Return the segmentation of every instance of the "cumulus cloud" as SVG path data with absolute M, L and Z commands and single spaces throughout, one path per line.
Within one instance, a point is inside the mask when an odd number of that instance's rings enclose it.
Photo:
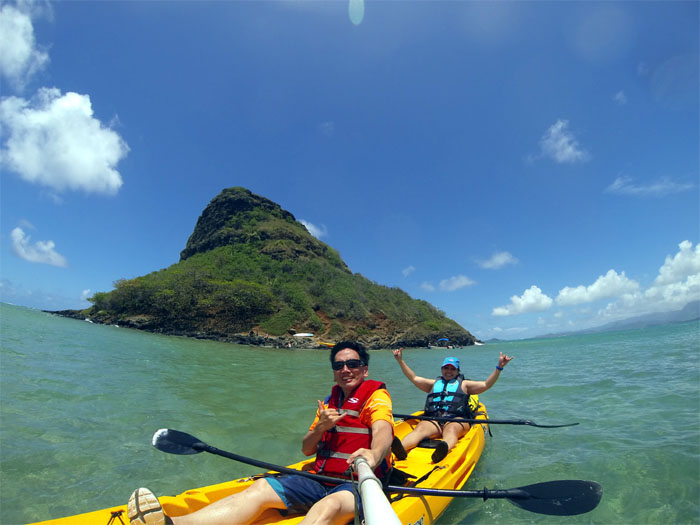
M 685 240 L 679 244 L 679 252 L 674 256 L 667 256 L 664 263 L 659 270 L 659 274 L 653 283 L 653 287 L 660 287 L 684 281 L 686 278 L 700 274 L 700 244 L 696 245 L 694 250 L 691 241 Z
M 0 101 L 0 124 L 4 127 L 3 135 L 2 164 L 28 182 L 39 184 L 61 191 L 65 189 L 108 194 L 115 194 L 123 184 L 122 179 L 115 167 L 130 149 L 117 133 L 102 125 L 94 116 L 89 96 L 70 92 L 63 95 L 55 88 L 42 88 L 31 101 L 16 97 L 9 97 Z
M 533 285 L 520 296 L 512 296 L 510 305 L 493 308 L 492 315 L 497 316 L 507 316 L 547 310 L 552 306 L 553 300 L 541 291 L 539 287 Z
M 21 258 L 31 262 L 53 265 L 59 267 L 67 267 L 67 259 L 55 250 L 55 243 L 52 241 L 38 241 L 31 245 L 30 239 L 20 227 L 15 227 L 11 233 L 11 238 L 14 251 Z
M 678 183 L 667 177 L 663 177 L 656 181 L 649 184 L 635 184 L 633 179 L 628 176 L 618 176 L 612 184 L 605 189 L 605 193 L 643 197 L 660 197 L 693 189 L 694 185 L 689 183 Z
M 305 226 L 309 233 L 318 239 L 327 235 L 327 229 L 325 225 L 318 226 L 304 220 L 299 221 Z
M 588 153 L 582 148 L 573 134 L 569 129 L 569 121 L 559 119 L 545 133 L 540 141 L 541 152 L 543 156 L 548 157 L 558 163 L 573 163 L 587 161 L 590 157 Z
M 435 290 L 435 286 L 431 283 L 426 281 L 422 283 L 421 283 L 420 287 L 424 290 L 430 292 L 436 291 Z
M 679 310 L 691 302 L 700 300 L 700 245 L 694 246 L 690 241 L 686 240 L 679 244 L 679 251 L 674 255 L 668 255 L 657 276 L 651 285 L 646 290 L 632 289 L 598 311 L 599 318 L 607 321 L 652 313 Z
M 602 299 L 638 292 L 640 288 L 639 284 L 635 281 L 630 279 L 626 276 L 624 271 L 620 274 L 611 269 L 604 276 L 600 276 L 594 283 L 589 286 L 565 287 L 559 293 L 556 299 L 557 305 L 566 306 L 588 303 Z
M 6 78 L 15 89 L 21 90 L 34 74 L 45 68 L 49 61 L 48 53 L 38 48 L 35 38 L 31 16 L 24 7 L 31 5 L 24 3 L 16 6 L 5 4 L 0 7 L 0 75 Z
M 627 98 L 624 92 L 623 91 L 619 91 L 613 96 L 613 100 L 619 105 L 625 105 L 627 102 Z
M 474 281 L 463 275 L 457 275 L 440 281 L 439 288 L 444 291 L 452 292 L 462 288 L 476 284 Z
M 403 273 L 404 277 L 407 277 L 415 271 L 416 269 L 414 266 L 410 265 L 409 266 L 405 268 L 402 271 L 402 275 Z
M 690 241 L 686 240 L 679 244 L 679 250 L 674 256 L 668 255 L 664 263 L 660 268 L 658 275 L 648 289 L 624 295 L 614 302 L 610 303 L 598 312 L 600 317 L 606 319 L 616 319 L 656 312 L 679 310 L 691 302 L 700 300 L 700 245 L 695 245 L 695 249 Z
M 485 269 L 498 269 L 504 266 L 511 264 L 513 265 L 519 263 L 518 259 L 508 252 L 507 251 L 503 252 L 494 253 L 488 260 L 483 260 L 477 261 L 480 266 Z

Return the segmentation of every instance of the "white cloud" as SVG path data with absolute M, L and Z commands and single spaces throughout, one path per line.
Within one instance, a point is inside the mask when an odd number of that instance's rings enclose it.
M 43 185 L 61 191 L 66 189 L 109 194 L 115 194 L 123 184 L 122 179 L 115 167 L 130 149 L 117 133 L 103 125 L 94 117 L 89 96 L 70 92 L 63 95 L 55 88 L 41 88 L 31 102 L 13 96 L 0 101 L 0 122 L 5 128 L 4 132 L 8 137 L 1 151 L 3 165 L 17 173 L 26 181 Z
M 476 284 L 474 281 L 463 275 L 459 275 L 457 276 L 453 276 L 447 279 L 441 280 L 439 286 L 441 290 L 450 292 L 455 291 L 464 287 L 470 286 Z
M 600 276 L 592 285 L 586 287 L 582 285 L 573 288 L 569 287 L 562 288 L 559 293 L 556 299 L 557 304 L 564 306 L 574 305 L 592 302 L 602 299 L 621 296 L 625 294 L 635 293 L 639 291 L 640 285 L 635 281 L 630 279 L 626 276 L 624 271 L 620 274 L 611 269 L 604 276 Z
M 673 256 L 667 256 L 665 261 L 651 286 L 644 291 L 638 291 L 622 295 L 618 300 L 605 306 L 598 313 L 601 318 L 607 320 L 620 319 L 643 314 L 676 310 L 680 309 L 690 302 L 700 300 L 700 245 L 693 246 L 690 241 L 686 240 L 679 244 L 679 251 Z
M 480 266 L 485 269 L 498 269 L 506 265 L 511 264 L 516 264 L 520 261 L 507 251 L 504 252 L 499 252 L 492 255 L 490 259 L 486 260 L 477 261 Z
M 327 235 L 327 229 L 325 225 L 317 226 L 309 222 L 304 220 L 299 221 L 305 226 L 309 233 L 318 239 Z
M 644 197 L 659 197 L 692 189 L 695 185 L 688 183 L 684 184 L 675 182 L 668 177 L 664 177 L 650 184 L 644 185 L 639 185 L 634 183 L 632 178 L 628 176 L 618 176 L 612 184 L 605 189 L 606 193 Z
M 695 249 L 690 241 L 686 240 L 679 244 L 679 252 L 673 257 L 667 256 L 664 263 L 659 270 L 659 274 L 655 280 L 653 286 L 662 286 L 679 282 L 688 277 L 700 274 L 700 244 L 696 245 Z
M 613 97 L 613 99 L 617 104 L 621 105 L 625 105 L 627 102 L 627 98 L 624 92 L 621 90 L 616 93 Z
M 67 267 L 67 262 L 65 257 L 55 251 L 55 243 L 52 241 L 38 241 L 32 245 L 30 239 L 21 228 L 17 227 L 11 231 L 11 237 L 15 253 L 21 258 L 31 262 L 46 264 L 61 267 Z
M 45 68 L 49 61 L 49 57 L 46 52 L 37 48 L 32 21 L 29 13 L 17 6 L 7 4 L 0 6 L 0 75 L 4 76 L 16 89 L 21 90 L 34 74 Z M 26 7 L 30 4 L 23 3 L 22 7 Z
M 430 292 L 436 291 L 435 290 L 435 286 L 431 283 L 426 281 L 422 283 L 421 283 L 420 287 L 424 290 Z
M 507 316 L 547 310 L 552 306 L 553 300 L 541 291 L 542 290 L 534 285 L 524 292 L 522 296 L 512 296 L 510 305 L 499 307 L 493 309 L 492 315 L 497 316 Z
M 573 134 L 568 129 L 569 121 L 560 119 L 551 126 L 543 136 L 540 141 L 542 155 L 550 158 L 559 163 L 569 163 L 582 162 L 588 160 L 590 156 L 580 145 Z
M 403 273 L 404 277 L 407 277 L 415 271 L 416 269 L 414 266 L 410 265 L 409 266 L 405 268 L 402 271 L 402 275 Z
M 334 135 L 335 131 L 335 125 L 333 121 L 325 121 L 318 125 L 318 129 L 320 133 L 329 137 Z
M 80 298 L 81 301 L 87 301 L 87 300 L 92 294 L 90 289 L 86 289 L 82 291 Z

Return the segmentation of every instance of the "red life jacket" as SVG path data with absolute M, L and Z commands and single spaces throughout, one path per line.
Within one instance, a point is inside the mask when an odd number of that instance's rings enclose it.
M 343 395 L 341 388 L 337 384 L 333 388 L 328 403 L 328 408 L 337 408 L 338 412 L 347 414 L 335 427 L 325 432 L 318 446 L 314 470 L 319 473 L 329 475 L 343 475 L 349 468 L 347 461 L 351 454 L 361 448 L 371 449 L 372 430 L 360 421 L 360 412 L 371 395 L 377 390 L 386 388 L 385 384 L 374 380 L 366 380 L 351 393 L 347 399 L 342 399 Z M 374 472 L 380 479 L 386 475 L 391 467 L 385 457 Z

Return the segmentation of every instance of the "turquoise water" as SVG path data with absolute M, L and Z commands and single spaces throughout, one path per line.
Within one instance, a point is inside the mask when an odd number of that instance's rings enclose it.
M 154 430 L 165 427 L 186 431 L 217 447 L 278 464 L 287 464 L 300 459 L 300 441 L 310 422 L 317 400 L 326 396 L 333 381 L 326 352 L 265 349 L 154 335 L 51 316 L 41 312 L 0 303 L 2 330 L 0 362 L 0 523 L 12 525 L 64 516 L 124 503 L 133 489 L 144 485 L 163 496 L 253 473 L 257 469 L 212 455 L 174 456 L 161 453 L 149 445 Z M 601 482 L 605 493 L 599 507 L 588 514 L 565 518 L 531 514 L 502 500 L 456 499 L 437 523 L 499 523 L 696 524 L 700 519 L 700 323 L 694 322 L 631 331 L 491 344 L 450 351 L 461 359 L 466 377 L 483 380 L 492 370 L 500 350 L 516 356 L 496 386 L 481 396 L 493 419 L 531 419 L 539 423 L 581 422 L 579 426 L 557 429 L 493 425 L 482 460 L 465 488 L 511 488 L 556 479 L 583 479 Z M 389 351 L 372 351 L 370 376 L 387 382 L 397 413 L 422 408 L 423 395 L 404 378 Z M 435 376 L 445 350 L 406 350 L 406 360 L 418 374 Z

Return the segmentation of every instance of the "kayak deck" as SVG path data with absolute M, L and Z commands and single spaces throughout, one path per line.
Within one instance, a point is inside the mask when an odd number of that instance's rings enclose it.
M 431 459 L 433 449 L 420 446 L 410 450 L 405 460 L 395 462 L 394 469 L 411 476 L 407 482 L 407 486 L 421 480 L 415 487 L 435 489 L 460 489 L 466 482 L 474 470 L 484 448 L 486 424 L 475 424 L 440 463 L 434 464 Z M 253 476 L 186 491 L 176 496 L 163 496 L 158 498 L 167 516 L 176 517 L 191 513 L 219 500 L 248 488 L 259 476 Z M 434 523 L 454 498 L 450 497 L 400 494 L 392 493 L 390 497 L 393 509 L 403 524 L 421 523 L 425 525 Z M 129 523 L 125 505 L 38 523 L 33 525 L 117 525 Z M 275 510 L 269 510 L 261 515 L 256 524 L 261 525 L 273 523 L 287 525 L 299 523 L 304 517 L 298 515 L 285 517 Z M 408 419 L 395 422 L 395 435 L 402 438 L 418 425 L 419 420 Z M 311 466 L 312 458 L 288 466 L 293 469 L 302 470 Z M 487 419 L 485 408 L 481 404 L 479 419 Z

